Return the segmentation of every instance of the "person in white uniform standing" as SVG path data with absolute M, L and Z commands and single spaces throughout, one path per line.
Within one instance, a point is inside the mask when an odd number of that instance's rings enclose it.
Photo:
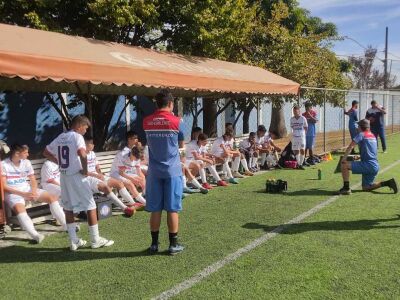
M 57 200 L 58 196 L 49 193 L 37 187 L 37 183 L 34 175 L 34 171 L 31 162 L 27 159 L 29 155 L 29 149 L 27 145 L 13 144 L 9 153 L 9 157 L 2 162 L 2 182 L 5 194 L 5 200 L 7 204 L 14 211 L 21 226 L 31 237 L 36 243 L 41 243 L 45 237 L 37 232 L 31 219 L 28 215 L 25 208 L 25 201 L 35 201 L 48 203 L 52 214 L 58 222 L 62 225 L 64 230 L 66 230 L 66 222 L 64 213 Z
M 290 125 L 292 129 L 292 149 L 295 154 L 297 162 L 297 168 L 304 170 L 303 163 L 304 163 L 305 155 L 306 138 L 306 134 L 308 127 L 307 119 L 301 115 L 300 111 L 300 107 L 296 105 L 293 108 L 293 116 L 290 120 Z
M 61 134 L 47 146 L 44 152 L 44 156 L 48 159 L 58 164 L 60 168 L 61 198 L 60 202 L 65 212 L 70 243 L 70 250 L 75 251 L 81 247 L 85 246 L 87 242 L 77 237 L 74 217 L 74 213 L 85 211 L 87 212 L 90 237 L 91 241 L 91 247 L 96 248 L 105 247 L 113 245 L 114 241 L 100 237 L 99 232 L 97 219 L 96 204 L 87 178 L 88 174 L 86 148 L 83 136 L 91 124 L 87 117 L 80 115 L 74 117 L 71 123 L 71 130 Z

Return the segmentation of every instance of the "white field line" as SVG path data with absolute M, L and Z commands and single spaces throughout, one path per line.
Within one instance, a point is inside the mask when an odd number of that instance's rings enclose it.
M 184 281 L 163 292 L 152 299 L 157 300 L 161 300 L 168 299 L 179 294 L 183 291 L 188 289 L 200 282 L 226 265 L 236 260 L 247 253 L 277 236 L 287 228 L 290 224 L 297 224 L 316 213 L 335 201 L 341 196 L 335 195 L 322 202 L 309 210 L 295 217 L 284 224 L 263 235 L 235 252 L 228 255 L 224 258 L 208 266 L 198 273 Z M 396 161 L 379 172 L 380 174 L 385 172 L 399 164 L 400 160 Z M 351 187 L 352 190 L 361 186 L 361 181 Z

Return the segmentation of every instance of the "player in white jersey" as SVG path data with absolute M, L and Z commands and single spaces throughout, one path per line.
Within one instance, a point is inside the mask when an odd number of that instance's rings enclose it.
M 58 196 L 59 197 L 61 196 L 60 177 L 60 173 L 59 166 L 53 162 L 49 160 L 46 160 L 42 166 L 41 171 L 41 184 L 42 188 L 50 193 Z
M 234 184 L 238 184 L 238 182 L 234 177 L 232 173 L 231 169 L 229 165 L 229 161 L 231 160 L 233 155 L 231 153 L 229 145 L 229 141 L 233 138 L 233 134 L 229 131 L 222 135 L 224 136 L 218 138 L 213 142 L 211 150 L 211 153 L 215 158 L 216 163 L 222 164 L 224 173 L 226 173 L 228 178 L 228 182 Z
M 85 246 L 87 242 L 77 237 L 74 214 L 83 211 L 87 211 L 89 230 L 92 248 L 106 247 L 114 244 L 114 241 L 100 237 L 98 226 L 96 206 L 88 180 L 88 174 L 86 148 L 83 136 L 90 125 L 89 119 L 84 116 L 80 115 L 74 117 L 71 123 L 71 130 L 61 134 L 47 146 L 44 152 L 44 156 L 50 160 L 58 164 L 60 168 L 61 198 L 61 204 L 64 209 L 67 221 L 67 225 L 70 242 L 70 250 L 75 251 L 81 247 Z
M 249 137 L 249 138 L 242 140 L 239 144 L 239 151 L 244 154 L 248 162 L 249 167 L 252 172 L 257 172 L 258 170 L 258 164 L 259 150 L 257 149 L 256 140 L 256 133 L 254 132 L 250 132 Z
M 27 159 L 29 155 L 29 147 L 24 145 L 15 144 L 11 146 L 11 150 L 9 154 L 9 158 L 5 159 L 2 163 L 2 182 L 5 194 L 5 200 L 7 204 L 15 213 L 22 228 L 38 243 L 42 242 L 44 236 L 38 233 L 35 228 L 31 219 L 28 215 L 25 208 L 25 201 L 35 201 L 48 203 L 52 214 L 58 222 L 62 225 L 64 230 L 66 230 L 66 222 L 64 213 L 57 200 L 58 197 L 38 188 L 31 162 Z
M 308 127 L 307 119 L 301 115 L 299 106 L 293 106 L 293 116 L 290 120 L 290 126 L 292 129 L 292 149 L 295 153 L 298 166 L 299 169 L 304 169 L 303 165 L 305 156 L 306 138 L 306 134 Z
M 93 138 L 87 136 L 85 139 L 87 157 L 88 171 L 88 178 L 89 184 L 93 193 L 103 193 L 117 206 L 123 211 L 126 216 L 130 217 L 136 212 L 135 203 L 131 196 L 125 187 L 122 181 L 106 176 L 102 172 L 99 164 L 97 160 L 95 152 L 93 151 L 94 147 Z M 112 192 L 112 188 L 116 188 L 121 196 L 129 203 L 131 207 L 126 205 Z
M 141 188 L 145 195 L 145 190 L 146 180 L 144 175 L 141 170 L 140 166 L 140 162 L 141 152 L 138 146 L 133 146 L 131 151 L 122 155 L 116 155 L 111 166 L 110 177 L 122 182 L 136 200 L 144 205 L 146 204 L 146 201 L 142 195 L 138 192 L 137 187 Z
M 189 168 L 189 167 L 186 166 L 186 155 L 185 148 L 180 148 L 179 151 L 182 170 L 182 175 L 183 193 L 188 194 L 192 194 L 197 192 L 197 190 L 189 188 L 186 183 L 189 183 L 197 189 L 203 194 L 207 194 L 208 193 L 208 189 L 204 188 L 196 178 L 191 172 Z

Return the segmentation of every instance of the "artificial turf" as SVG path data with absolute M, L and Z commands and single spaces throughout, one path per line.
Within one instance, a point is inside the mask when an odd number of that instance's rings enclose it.
M 322 169 L 323 180 L 317 180 L 317 167 L 309 168 L 305 171 L 289 170 L 272 171 L 265 174 L 242 180 L 239 185 L 215 189 L 207 195 L 192 195 L 184 200 L 184 210 L 181 214 L 180 238 L 187 248 L 181 255 L 172 257 L 165 254 L 168 245 L 165 221 L 161 231 L 161 254 L 149 257 L 145 249 L 149 246 L 148 213 L 140 212 L 130 219 L 118 216 L 100 221 L 100 231 L 103 236 L 116 240 L 113 247 L 95 250 L 83 249 L 73 254 L 67 250 L 68 243 L 66 233 L 49 236 L 41 245 L 31 245 L 24 241 L 17 242 L 16 246 L 0 249 L 0 262 L 3 275 L 0 279 L 1 298 L 7 299 L 80 298 L 151 298 L 192 276 L 207 266 L 221 259 L 257 238 L 330 197 L 341 185 L 340 175 L 332 173 L 338 160 L 317 165 Z M 265 299 L 334 298 L 400 298 L 400 261 L 398 248 L 400 232 L 400 219 L 397 215 L 400 211 L 399 195 L 390 195 L 385 187 L 378 193 L 354 193 L 350 196 L 342 196 L 329 206 L 299 224 L 288 226 L 285 232 L 228 265 L 198 284 L 180 294 L 177 298 L 261 298 Z M 265 179 L 274 177 L 288 180 L 289 190 L 285 195 L 265 194 Z M 399 135 L 389 137 L 389 153 L 380 156 L 381 168 L 387 166 L 399 159 L 396 149 L 400 146 Z M 378 178 L 398 177 L 400 168 L 394 167 Z M 83 225 L 81 235 L 88 239 L 87 228 Z M 359 176 L 352 176 L 352 183 L 359 182 Z

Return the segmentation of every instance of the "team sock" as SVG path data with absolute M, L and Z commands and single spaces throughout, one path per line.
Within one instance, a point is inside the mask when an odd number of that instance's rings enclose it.
M 245 159 L 241 159 L 241 162 L 245 171 L 249 172 L 248 163 L 247 165 L 247 160 Z
M 200 177 L 202 181 L 203 184 L 207 182 L 205 170 L 204 168 L 200 168 L 199 171 Z
M 124 200 L 131 204 L 134 204 L 135 203 L 132 197 L 125 187 L 121 189 L 120 188 L 119 193 Z
M 347 190 L 351 189 L 350 188 L 349 183 L 349 181 L 344 181 L 344 183 L 343 188 Z
M 298 166 L 301 166 L 300 155 L 301 154 L 297 154 L 296 157 L 296 159 Z
M 257 167 L 258 157 L 251 157 L 250 160 L 250 164 L 252 168 L 256 168 Z
M 234 172 L 238 172 L 240 164 L 240 157 L 235 157 L 232 163 L 232 171 Z
M 234 178 L 233 176 L 230 168 L 228 162 L 225 162 L 223 166 L 224 166 L 226 173 L 228 178 Z
M 58 221 L 65 231 L 66 229 L 67 231 L 66 220 L 65 215 L 63 210 L 59 204 L 59 203 L 60 202 L 56 201 L 49 204 L 49 205 L 52 216 Z
M 193 179 L 189 182 L 194 185 L 197 189 L 201 189 L 202 187 L 202 186 L 196 178 Z
M 221 181 L 221 179 L 218 173 L 215 168 L 215 166 L 211 165 L 213 166 L 209 166 L 207 167 L 209 171 L 213 177 L 217 182 L 220 181 Z
M 39 235 L 39 234 L 34 227 L 34 225 L 31 219 L 26 212 L 22 212 L 24 213 L 19 213 L 17 216 L 19 222 L 22 228 L 33 238 L 37 238 Z
M 185 175 L 183 175 L 182 177 L 183 181 L 182 179 L 183 183 L 183 187 L 186 188 L 187 188 L 187 179 Z
M 77 243 L 78 239 L 76 232 L 76 223 L 69 223 L 71 224 L 67 224 L 67 229 L 68 233 L 71 243 Z
M 111 192 L 107 195 L 107 199 L 108 198 L 117 206 L 123 210 L 125 210 L 127 206 L 112 192 Z
M 141 194 L 137 194 L 139 195 L 135 197 L 136 200 L 141 203 L 145 205 L 146 204 L 146 200 L 145 199 Z
M 152 245 L 158 245 L 159 235 L 159 231 L 151 231 L 152 243 Z
M 264 165 L 266 161 L 267 153 L 262 153 L 261 156 L 261 166 L 265 166 Z
M 97 241 L 99 238 L 99 233 L 98 224 L 94 224 L 96 225 L 89 226 L 89 233 L 92 244 L 93 243 L 97 242 Z
M 169 233 L 169 238 L 170 246 L 175 247 L 176 247 L 178 238 L 178 234 L 177 232 L 175 233 Z
M 300 165 L 303 165 L 305 157 L 305 155 L 300 154 L 299 157 L 300 161 Z

